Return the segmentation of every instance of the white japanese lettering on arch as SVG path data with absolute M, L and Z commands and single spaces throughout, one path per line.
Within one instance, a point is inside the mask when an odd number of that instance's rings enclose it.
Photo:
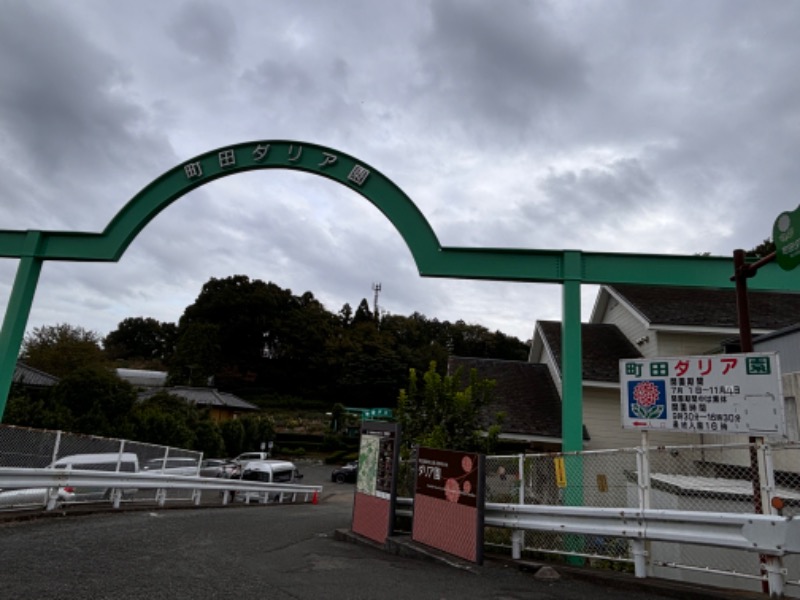
M 298 146 L 296 152 L 293 157 L 294 145 L 290 145 L 288 153 L 288 161 L 293 162 L 299 160 L 302 155 L 303 150 L 302 146 Z
M 370 173 L 369 170 L 360 165 L 355 165 L 348 176 L 348 180 L 360 186 L 363 185 Z
M 228 149 L 220 152 L 218 156 L 219 160 L 219 164 L 221 168 L 229 168 L 235 166 L 236 162 L 236 158 L 235 153 L 233 149 Z
M 259 144 L 253 151 L 252 155 L 254 160 L 257 162 L 264 160 L 268 155 L 270 149 L 270 145 L 268 144 L 265 145 Z
M 188 179 L 195 179 L 203 176 L 202 166 L 201 166 L 200 162 L 195 162 L 184 165 L 184 173 Z
M 324 167 L 335 164 L 339 158 L 331 153 L 323 152 L 324 157 L 322 162 L 318 164 L 318 167 L 324 168 Z

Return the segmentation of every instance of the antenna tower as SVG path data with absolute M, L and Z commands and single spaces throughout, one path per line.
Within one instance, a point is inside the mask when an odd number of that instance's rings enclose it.
M 374 293 L 374 298 L 373 313 L 376 319 L 379 315 L 378 308 L 379 310 L 378 300 L 381 289 L 381 282 L 372 284 L 372 289 Z

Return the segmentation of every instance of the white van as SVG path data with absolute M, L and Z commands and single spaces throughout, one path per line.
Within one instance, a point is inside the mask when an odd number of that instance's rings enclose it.
M 241 467 L 240 473 L 232 477 L 236 479 L 269 483 L 297 483 L 304 477 L 292 462 L 277 460 L 257 460 L 244 463 Z M 280 494 L 276 493 L 241 492 L 234 495 L 246 502 L 264 500 L 277 499 Z
M 292 462 L 277 460 L 258 460 L 246 462 L 242 466 L 241 473 L 238 478 L 243 480 L 260 481 L 270 483 L 294 483 L 303 478 L 303 476 Z
M 48 488 L 7 489 L 0 491 L 0 507 L 46 506 L 49 502 L 56 504 L 63 504 L 73 502 L 88 502 L 109 499 L 111 490 L 107 488 L 79 488 L 71 487 L 59 487 L 51 498 Z M 111 453 L 78 454 L 62 457 L 51 464 L 45 469 L 70 470 L 86 470 L 134 473 L 139 471 L 139 464 L 137 455 L 132 453 L 109 452 Z M 122 493 L 123 497 L 128 497 L 136 493 L 137 489 L 123 489 Z
M 66 456 L 55 461 L 49 468 L 55 469 L 78 470 L 105 471 L 127 473 L 139 473 L 139 464 L 138 457 L 135 453 L 123 452 L 111 452 L 107 453 L 79 454 Z M 70 501 L 83 501 L 88 502 L 107 499 L 110 497 L 110 488 L 76 488 L 64 488 L 73 494 Z M 123 498 L 129 497 L 136 493 L 137 489 L 122 489 Z

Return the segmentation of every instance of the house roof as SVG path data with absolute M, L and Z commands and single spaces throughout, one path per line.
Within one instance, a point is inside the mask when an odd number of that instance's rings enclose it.
M 630 285 L 605 286 L 611 294 L 623 299 L 641 315 L 651 325 L 721 328 L 738 329 L 738 322 L 735 290 L 658 286 Z M 748 302 L 752 329 L 773 330 L 789 326 L 800 321 L 800 293 L 748 291 Z
M 616 326 L 612 324 L 590 324 L 582 323 L 581 328 L 583 361 L 582 374 L 583 381 L 591 381 L 615 383 L 619 382 L 619 360 L 626 358 L 641 358 L 641 354 Z M 540 331 L 544 342 L 551 352 L 556 367 L 560 374 L 562 357 L 561 323 L 556 321 L 539 321 L 536 328 Z
M 482 415 L 483 425 L 487 427 L 494 423 L 494 415 L 499 412 L 505 412 L 505 417 L 502 424 L 502 434 L 515 434 L 533 437 L 546 437 L 561 440 L 561 404 L 559 395 L 546 365 L 519 361 L 461 357 L 451 356 L 448 361 L 448 372 L 453 375 L 460 366 L 466 376 L 474 368 L 481 379 L 492 379 L 496 381 L 492 404 L 484 410 Z
M 116 372 L 119 377 L 135 386 L 144 387 L 163 387 L 166 383 L 168 375 L 167 371 L 159 371 L 122 368 L 117 368 Z
M 238 411 L 259 411 L 259 407 L 240 398 L 232 394 L 219 391 L 213 388 L 209 388 L 182 386 L 176 386 L 167 388 L 148 390 L 139 395 L 140 398 L 149 398 L 161 392 L 165 392 L 182 398 L 189 402 L 198 406 L 207 407 L 227 408 Z
M 30 366 L 21 361 L 17 361 L 12 381 L 26 386 L 35 387 L 52 387 L 59 383 L 59 378 L 37 369 Z

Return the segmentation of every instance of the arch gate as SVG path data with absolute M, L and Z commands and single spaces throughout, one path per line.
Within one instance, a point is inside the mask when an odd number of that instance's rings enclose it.
M 370 165 L 343 152 L 307 142 L 284 140 L 266 140 L 236 144 L 207 152 L 174 167 L 145 187 L 116 214 L 102 233 L 51 231 L 0 231 L 0 257 L 20 259 L 0 334 L 0 420 L 1 422 L 43 261 L 118 261 L 138 233 L 167 206 L 190 191 L 219 178 L 255 169 L 291 169 L 323 176 L 348 187 L 375 205 L 392 223 L 409 248 L 421 276 L 560 284 L 562 288 L 562 365 L 563 393 L 562 446 L 564 451 L 582 450 L 582 408 L 580 302 L 581 284 L 638 284 L 732 288 L 733 260 L 721 257 L 642 254 L 593 253 L 576 250 L 546 250 L 490 248 L 442 247 L 429 223 L 408 196 L 394 183 Z M 783 276 L 775 263 L 764 266 L 749 287 L 781 291 L 800 291 L 800 283 Z

